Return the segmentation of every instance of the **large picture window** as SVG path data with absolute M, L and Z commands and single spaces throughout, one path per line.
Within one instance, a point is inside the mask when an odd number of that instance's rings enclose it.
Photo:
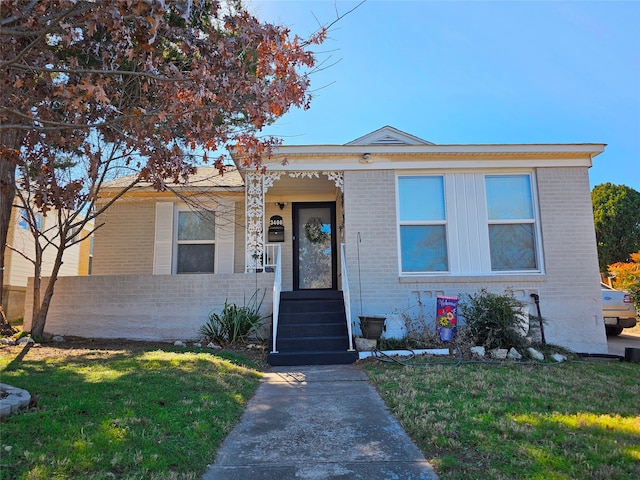
M 522 169 L 497 173 L 464 171 L 421 175 L 415 173 L 397 176 L 397 205 L 399 272 L 400 276 L 439 275 L 437 274 L 476 276 L 481 275 L 517 275 L 542 273 L 544 263 L 541 248 L 542 243 L 535 185 L 535 173 Z
M 485 184 L 491 265 L 492 271 L 525 271 L 538 270 L 536 248 L 535 219 L 530 178 L 529 175 L 503 175 L 499 176 L 485 176 Z
M 214 273 L 215 253 L 215 216 L 213 212 L 203 211 L 178 211 L 177 224 L 177 240 L 176 273 Z
M 401 264 L 401 272 L 412 274 L 426 272 L 424 273 L 448 271 L 446 223 L 446 215 L 443 176 L 400 176 L 398 181 L 399 227 Z

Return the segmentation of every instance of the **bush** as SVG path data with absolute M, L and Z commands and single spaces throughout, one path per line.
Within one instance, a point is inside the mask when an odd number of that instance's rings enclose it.
M 461 302 L 458 308 L 465 321 L 468 332 L 477 345 L 481 345 L 488 349 L 501 348 L 512 348 L 521 349 L 529 345 L 527 340 L 521 332 L 523 320 L 523 314 L 522 309 L 525 305 L 510 295 L 504 294 L 495 294 L 483 289 L 474 295 L 467 295 L 465 300 Z
M 234 304 L 230 304 L 226 299 L 222 311 L 219 313 L 212 311 L 209 315 L 208 321 L 200 328 L 199 333 L 211 341 L 226 344 L 234 344 L 241 340 L 246 338 L 251 331 L 257 332 L 263 321 L 266 317 L 261 316 L 260 311 L 265 294 L 262 297 L 258 303 L 257 290 L 250 299 L 248 304 L 241 306 Z

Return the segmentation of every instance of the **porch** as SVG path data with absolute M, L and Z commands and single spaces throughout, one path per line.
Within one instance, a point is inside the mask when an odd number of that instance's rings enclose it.
M 199 337 L 198 330 L 206 322 L 211 311 L 220 311 L 226 301 L 242 305 L 257 291 L 261 298 L 265 294 L 262 309 L 263 315 L 270 315 L 272 308 L 274 273 L 242 274 L 125 275 L 107 275 L 80 277 L 61 277 L 57 280 L 48 316 L 45 331 L 51 334 L 78 336 L 89 338 L 124 338 L 133 340 L 158 341 L 194 340 Z M 31 309 L 27 308 L 24 321 L 25 331 L 31 328 Z M 33 283 L 30 278 L 27 288 L 27 298 L 33 298 Z

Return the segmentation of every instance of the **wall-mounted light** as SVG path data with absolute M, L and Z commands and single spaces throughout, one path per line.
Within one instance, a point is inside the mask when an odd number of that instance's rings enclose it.
M 369 153 L 364 153 L 362 156 L 362 160 L 361 158 L 360 163 L 368 164 L 373 162 L 373 160 L 371 158 L 371 154 Z
M 276 205 L 281 209 L 279 210 L 283 210 L 287 204 L 286 202 L 276 202 Z

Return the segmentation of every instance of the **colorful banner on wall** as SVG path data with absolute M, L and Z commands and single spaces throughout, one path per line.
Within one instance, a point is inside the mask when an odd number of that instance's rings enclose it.
M 457 317 L 458 297 L 436 296 L 436 333 L 441 340 L 445 342 L 451 342 L 455 338 L 457 331 L 457 326 L 458 322 Z

